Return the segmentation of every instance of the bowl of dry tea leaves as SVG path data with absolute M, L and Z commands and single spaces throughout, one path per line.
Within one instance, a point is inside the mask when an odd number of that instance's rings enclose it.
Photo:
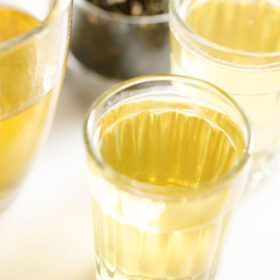
M 169 34 L 168 23 L 168 0 L 75 0 L 75 4 L 71 48 L 73 58 L 85 69 L 107 79 L 116 80 L 122 80 L 142 75 L 155 74 L 164 74 L 169 72 L 169 42 L 168 38 Z

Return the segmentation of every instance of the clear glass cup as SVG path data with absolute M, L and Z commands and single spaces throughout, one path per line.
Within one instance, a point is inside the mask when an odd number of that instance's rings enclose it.
M 233 0 L 209 0 L 205 1 L 195 0 L 186 1 L 178 0 L 170 0 L 171 54 L 171 72 L 175 74 L 190 75 L 213 83 L 231 94 L 244 109 L 247 113 L 252 123 L 256 137 L 256 147 L 248 187 L 254 188 L 265 182 L 269 177 L 275 165 L 279 149 L 280 95 L 279 77 L 280 73 L 280 9 L 278 1 L 254 0 L 237 1 Z
M 46 134 L 52 120 L 62 85 L 69 46 L 69 35 L 71 23 L 72 0 L 42 0 L 38 1 L 28 0 L 22 1 L 10 0 L 6 1 L 0 0 L 0 208 L 5 207 L 15 194 L 23 177 L 26 173 L 39 142 Z
M 123 83 L 109 90 L 92 105 L 85 122 L 84 131 L 84 139 L 87 150 L 90 175 L 90 188 L 92 200 L 97 273 L 97 279 L 214 279 L 221 253 L 229 221 L 240 197 L 248 174 L 253 145 L 253 137 L 247 118 L 234 100 L 221 90 L 201 80 L 181 76 L 163 75 L 140 77 Z

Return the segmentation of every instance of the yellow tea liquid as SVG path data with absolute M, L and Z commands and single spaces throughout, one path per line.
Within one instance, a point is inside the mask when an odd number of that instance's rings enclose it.
M 215 43 L 231 49 L 247 52 L 256 53 L 264 53 L 280 51 L 280 7 L 263 0 L 255 1 L 207 0 L 209 1 L 199 1 L 189 9 L 185 16 L 185 21 L 191 29 L 203 37 Z
M 197 1 L 188 1 L 188 7 L 182 7 L 180 12 L 183 20 L 193 32 L 214 43 L 233 51 L 223 51 L 217 48 L 211 48 L 199 43 L 194 42 L 194 40 L 183 35 L 179 26 L 171 22 L 172 73 L 189 75 L 206 80 L 222 88 L 234 97 L 248 114 L 255 131 L 256 142 L 253 166 L 254 171 L 259 171 L 263 172 L 268 168 L 268 164 L 279 148 L 280 94 L 279 78 L 280 74 L 280 55 L 268 58 L 255 58 L 246 54 L 240 55 L 234 51 L 248 52 L 255 55 L 276 52 L 280 52 L 280 6 L 274 1 L 247 1 L 219 0 Z
M 29 90 L 29 85 L 32 81 L 29 72 L 28 63 L 32 61 L 29 55 L 33 52 L 35 58 L 37 54 L 33 44 L 26 44 L 28 45 L 18 47 L 12 51 L 8 49 L 0 50 L 0 203 L 10 196 L 13 192 L 22 178 L 29 164 L 49 116 L 48 115 L 53 108 L 52 100 L 53 94 L 52 90 L 48 92 L 41 92 L 39 97 L 35 91 Z M 40 23 L 36 18 L 17 10 L 0 6 L 0 44 L 5 41 L 12 39 L 29 31 Z M 22 67 L 17 67 L 19 62 Z
M 230 201 L 234 195 L 227 201 L 228 188 L 212 196 L 200 196 L 212 186 L 198 186 L 221 176 L 237 165 L 244 152 L 245 143 L 243 135 L 239 128 L 227 115 L 213 109 L 194 104 L 182 104 L 163 97 L 152 100 L 138 99 L 116 106 L 102 117 L 98 123 L 93 142 L 99 147 L 102 159 L 119 173 L 139 182 L 146 183 L 159 187 L 165 195 L 172 197 L 173 188 L 182 188 L 190 195 L 187 199 L 171 200 L 153 200 L 122 191 L 101 177 L 90 162 L 92 170 L 92 184 L 93 210 L 98 278 L 103 279 L 213 279 L 228 220 L 231 214 Z M 196 197 L 191 196 L 195 193 Z

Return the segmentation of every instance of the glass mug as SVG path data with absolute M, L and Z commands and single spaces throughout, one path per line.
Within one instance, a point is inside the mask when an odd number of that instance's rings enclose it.
M 277 1 L 255 0 L 209 0 L 205 1 L 197 0 L 171 0 L 170 5 L 171 53 L 171 73 L 176 74 L 189 75 L 200 78 L 215 84 L 233 96 L 248 114 L 255 132 L 256 144 L 249 184 L 251 188 L 257 187 L 268 178 L 275 165 L 279 149 L 280 119 L 280 86 L 279 82 L 280 70 L 280 7 Z
M 5 1 L 0 0 L 0 208 L 4 207 L 15 195 L 20 183 L 28 168 L 33 155 L 40 141 L 46 133 L 52 120 L 62 85 L 68 51 L 72 0 L 46 0 L 34 1 L 30 0 L 20 1 L 13 0 Z
M 180 76 L 144 76 L 123 83 L 108 91 L 93 104 L 86 119 L 84 129 L 84 137 L 87 150 L 92 202 L 97 273 L 97 279 L 197 279 L 204 280 L 214 279 L 221 253 L 229 221 L 240 197 L 248 175 L 253 143 L 252 133 L 247 118 L 234 100 L 221 90 L 201 80 Z

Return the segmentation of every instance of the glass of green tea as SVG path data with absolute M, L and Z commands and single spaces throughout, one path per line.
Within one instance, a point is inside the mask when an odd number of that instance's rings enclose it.
M 85 121 L 84 136 L 87 150 L 93 213 L 94 234 L 96 257 L 97 279 L 194 279 L 205 280 L 214 279 L 221 254 L 229 221 L 243 190 L 248 175 L 253 143 L 252 132 L 246 116 L 234 100 L 224 92 L 212 85 L 197 79 L 179 76 L 144 76 L 123 83 L 108 91 L 93 104 Z
M 248 187 L 253 188 L 265 183 L 272 173 L 279 157 L 280 124 L 280 85 L 279 81 L 280 73 L 280 8 L 279 1 L 259 0 L 170 0 L 171 56 L 172 73 L 193 76 L 214 83 L 232 95 L 248 114 L 255 132 L 256 140 L 255 154 L 253 159 L 252 170 L 249 181 Z
M 60 0 L 56 1 L 46 0 L 34 1 L 30 0 L 20 1 L 13 0 L 5 1 L 0 0 L 0 208 L 4 207 L 16 193 L 18 187 L 28 168 L 40 141 L 47 131 L 53 117 L 62 84 L 68 50 L 69 35 L 71 14 L 71 0 Z

